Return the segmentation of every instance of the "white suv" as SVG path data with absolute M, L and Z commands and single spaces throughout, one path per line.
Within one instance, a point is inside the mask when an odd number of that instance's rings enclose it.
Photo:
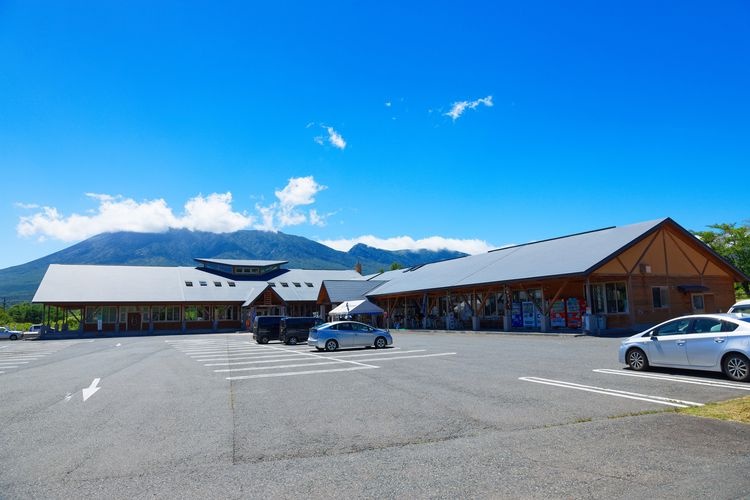
M 741 300 L 736 303 L 731 307 L 729 308 L 728 313 L 739 313 L 750 314 L 750 298 L 745 300 Z

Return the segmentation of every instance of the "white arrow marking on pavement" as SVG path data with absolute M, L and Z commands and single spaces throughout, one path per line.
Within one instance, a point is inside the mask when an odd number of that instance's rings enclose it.
M 97 386 L 100 381 L 100 378 L 95 378 L 89 387 L 82 389 L 82 394 L 84 402 L 90 397 L 97 392 L 101 388 L 97 387 Z

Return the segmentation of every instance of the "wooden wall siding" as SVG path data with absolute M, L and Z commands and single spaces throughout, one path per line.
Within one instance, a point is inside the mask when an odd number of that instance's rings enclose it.
M 683 239 L 668 229 L 664 228 L 630 248 L 606 262 L 592 273 L 592 277 L 597 277 L 603 275 L 617 276 L 638 275 L 649 275 L 679 277 L 693 277 L 710 276 L 729 277 L 728 272 L 715 262 L 715 258 L 706 252 L 693 241 Z

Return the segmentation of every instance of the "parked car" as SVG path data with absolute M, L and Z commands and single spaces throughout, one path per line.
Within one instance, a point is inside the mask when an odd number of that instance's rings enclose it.
M 283 316 L 272 316 L 258 316 L 254 319 L 253 326 L 253 339 L 260 344 L 265 344 L 272 340 L 278 340 L 280 331 L 280 323 Z
M 2 326 L 4 327 L 0 327 L 0 339 L 5 339 L 16 340 L 22 337 L 22 332 L 20 331 L 12 330 L 7 327 Z
M 318 317 L 286 317 L 281 319 L 279 330 L 279 340 L 284 343 L 290 345 L 294 345 L 300 342 L 307 341 L 310 328 L 314 327 L 324 322 Z
M 638 371 L 646 370 L 651 366 L 669 367 L 722 372 L 731 379 L 737 381 L 750 381 L 750 316 L 726 313 L 684 316 L 664 322 L 656 326 L 622 341 L 619 351 L 619 361 L 626 364 L 632 369 Z
M 734 304 L 728 311 L 730 313 L 739 313 L 750 314 L 750 299 L 744 299 L 746 300 L 741 300 Z
M 319 325 L 309 330 L 308 345 L 313 346 L 318 350 L 334 351 L 340 348 L 359 347 L 370 347 L 383 348 L 393 343 L 392 337 L 388 331 L 380 329 L 356 321 L 337 321 Z

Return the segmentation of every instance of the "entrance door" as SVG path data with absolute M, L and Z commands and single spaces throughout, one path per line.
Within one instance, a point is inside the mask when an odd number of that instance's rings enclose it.
M 137 331 L 141 329 L 141 313 L 128 313 L 127 318 L 127 331 Z

